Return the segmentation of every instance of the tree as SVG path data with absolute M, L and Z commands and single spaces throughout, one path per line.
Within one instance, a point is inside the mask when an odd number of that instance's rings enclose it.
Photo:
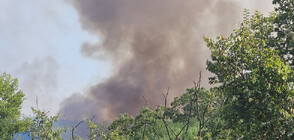
M 18 88 L 18 80 L 13 78 L 9 75 L 5 73 L 2 75 L 0 75 L 0 135 L 1 139 L 12 139 L 14 135 L 15 134 L 24 132 L 27 128 L 28 124 L 28 119 L 24 119 L 22 120 L 20 119 L 21 115 L 20 111 L 22 102 L 23 102 L 25 94 L 20 90 Z
M 93 122 L 92 119 L 91 120 L 87 120 L 87 124 L 89 129 L 89 133 L 88 138 L 91 140 L 101 139 L 104 140 L 102 139 L 107 139 L 107 127 L 106 127 L 103 125 L 98 125 Z
M 110 136 L 111 138 L 122 139 L 130 139 L 132 131 L 132 125 L 134 121 L 134 120 L 130 115 L 126 114 L 122 114 L 121 116 L 120 114 L 120 117 L 113 121 L 109 127 L 110 131 L 111 129 Z
M 183 138 L 192 137 L 196 136 L 200 138 L 203 137 L 202 133 L 205 128 L 207 133 L 207 127 L 206 127 L 208 122 L 210 121 L 214 121 L 218 115 L 217 116 L 218 107 L 219 109 L 219 104 L 217 101 L 213 92 L 210 92 L 203 88 L 197 87 L 196 84 L 194 88 L 192 88 L 186 89 L 186 92 L 179 97 L 176 97 L 172 103 L 171 102 L 171 107 L 166 109 L 166 113 L 169 118 L 174 122 L 180 122 L 184 124 L 186 124 L 185 129 L 185 133 L 183 134 Z M 190 134 L 187 133 L 189 132 Z
M 264 17 L 261 13 L 257 12 L 250 17 L 249 11 L 245 10 L 244 15 L 244 19 L 239 28 L 235 30 L 229 37 L 219 36 L 216 41 L 203 37 L 208 47 L 211 51 L 211 56 L 212 60 L 207 61 L 207 69 L 216 75 L 210 78 L 211 83 L 217 83 L 222 84 L 216 88 L 225 98 L 225 103 L 221 110 L 222 118 L 225 122 L 223 129 L 229 133 L 232 138 L 257 139 L 259 138 L 274 139 L 288 138 L 293 137 L 294 98 L 293 77 L 293 70 L 291 67 L 292 61 L 286 60 L 284 55 L 294 56 L 288 53 L 293 50 L 293 44 L 282 39 L 281 32 L 287 35 L 286 30 L 282 31 L 282 25 L 277 33 L 274 26 L 277 24 L 277 18 L 280 18 L 280 13 L 273 13 L 268 17 Z M 287 29 L 287 32 L 293 33 L 292 27 Z M 284 46 L 278 46 L 276 45 L 284 43 Z
M 277 34 L 276 40 L 273 46 L 279 51 L 279 55 L 288 62 L 292 68 L 293 70 L 294 66 L 294 18 L 294 0 L 273 0 L 273 4 L 275 4 L 279 6 L 274 10 L 277 11 L 277 15 L 274 21 L 275 28 L 274 29 Z
M 38 140 L 45 140 L 49 139 L 60 140 L 64 139 L 62 137 L 63 132 L 64 132 L 67 130 L 63 128 L 54 128 L 53 124 L 58 121 L 59 115 L 53 116 L 47 116 L 48 112 L 43 111 L 32 108 L 33 114 L 34 112 L 34 116 L 32 119 L 30 123 L 30 128 L 29 133 L 32 137 L 33 140 L 37 139 Z

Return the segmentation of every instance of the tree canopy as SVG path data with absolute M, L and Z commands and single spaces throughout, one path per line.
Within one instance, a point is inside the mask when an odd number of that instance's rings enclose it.
M 21 105 L 24 99 L 24 94 L 22 91 L 18 89 L 18 80 L 13 78 L 9 75 L 5 73 L 2 75 L 0 75 L 0 137 L 3 139 L 12 139 L 15 133 L 18 133 L 23 132 L 26 128 L 27 122 L 20 119 L 21 115 L 20 108 L 21 110 Z
M 59 115 L 55 116 L 48 116 L 47 112 L 33 108 L 34 116 L 30 117 L 21 117 L 21 105 L 24 99 L 24 93 L 18 89 L 18 81 L 7 74 L 0 75 L 0 137 L 3 139 L 12 139 L 16 134 L 25 132 L 33 139 L 80 139 L 74 132 L 81 123 L 87 123 L 89 132 L 88 138 L 92 140 L 97 139 L 120 139 L 124 140 L 135 139 L 157 139 L 161 140 L 198 139 L 294 139 L 294 53 L 294 0 L 273 0 L 273 4 L 278 5 L 273 12 L 266 16 L 257 11 L 252 14 L 247 10 L 244 11 L 244 16 L 243 20 L 230 35 L 226 37 L 221 35 L 214 40 L 204 36 L 204 40 L 211 52 L 211 59 L 207 60 L 207 70 L 214 74 L 209 80 L 212 87 L 208 90 L 201 86 L 201 72 L 198 82 L 193 81 L 194 86 L 187 89 L 181 96 L 174 98 L 170 105 L 167 105 L 167 98 L 169 90 L 164 95 L 163 101 L 164 105 L 160 105 L 156 107 L 151 107 L 145 98 L 146 105 L 134 116 L 127 114 L 122 114 L 108 125 L 103 125 L 92 120 L 93 119 L 86 118 L 74 126 L 67 128 L 54 127 L 54 123 L 58 121 Z
M 225 127 L 237 132 L 231 133 L 233 137 L 256 138 L 286 138 L 293 133 L 293 104 L 294 100 L 293 77 L 293 69 L 291 69 L 291 62 L 284 57 L 289 54 L 281 53 L 281 48 L 271 45 L 276 44 L 280 44 L 281 40 L 274 30 L 275 26 L 274 20 L 278 17 L 276 13 L 272 13 L 268 18 L 257 12 L 250 17 L 249 12 L 245 11 L 245 17 L 239 28 L 235 30 L 229 37 L 219 36 L 217 42 L 205 37 L 207 44 L 211 51 L 212 60 L 207 62 L 207 69 L 217 76 L 211 78 L 211 83 L 220 83 L 221 85 L 217 87 L 217 91 L 222 93 L 226 100 L 222 109 L 222 118 L 227 122 Z

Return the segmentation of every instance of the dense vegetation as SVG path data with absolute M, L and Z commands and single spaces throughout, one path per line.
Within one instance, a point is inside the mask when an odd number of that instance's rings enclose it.
M 216 76 L 209 78 L 213 88 L 208 90 L 201 87 L 201 73 L 199 80 L 194 83 L 194 87 L 188 89 L 180 97 L 176 97 L 169 106 L 166 101 L 168 92 L 164 95 L 165 99 L 165 105 L 152 108 L 146 99 L 146 107 L 145 105 L 135 117 L 128 114 L 122 114 L 108 126 L 100 125 L 87 118 L 82 122 L 87 123 L 89 130 L 88 139 L 158 139 L 162 140 L 185 139 L 294 139 L 294 55 L 294 0 L 273 0 L 273 3 L 278 5 L 274 12 L 265 17 L 257 11 L 251 15 L 247 9 L 244 13 L 244 18 L 241 24 L 228 37 L 222 36 L 218 36 L 215 40 L 205 37 L 203 38 L 211 52 L 211 60 L 207 60 L 207 69 Z M 81 139 L 74 132 L 78 125 L 68 128 L 57 128 L 52 125 L 58 120 L 58 116 L 48 116 L 46 112 L 35 109 L 33 109 L 34 116 L 29 118 L 21 116 L 20 110 L 24 95 L 18 88 L 18 81 L 7 74 L 2 74 L 0 78 L 0 135 L 1 139 L 11 139 L 18 133 L 24 133 L 29 135 L 33 139 L 62 139 L 65 132 L 71 132 L 70 139 Z

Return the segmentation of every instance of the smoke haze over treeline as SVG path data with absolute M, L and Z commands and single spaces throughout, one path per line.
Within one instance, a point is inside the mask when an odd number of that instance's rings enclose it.
M 106 59 L 111 60 L 113 66 L 112 71 L 113 75 L 103 82 L 92 85 L 82 94 L 77 93 L 64 100 L 61 105 L 61 113 L 69 120 L 78 120 L 87 115 L 95 115 L 99 121 L 108 121 L 113 119 L 121 113 L 126 113 L 135 114 L 142 106 L 146 105 L 143 95 L 153 107 L 164 103 L 162 94 L 170 87 L 169 101 L 184 92 L 186 88 L 192 87 L 193 83 L 192 81 L 197 79 L 200 71 L 203 73 L 202 85 L 208 87 L 208 82 L 207 78 L 209 74 L 206 70 L 205 60 L 209 58 L 209 52 L 202 40 L 203 34 L 210 36 L 214 36 L 217 34 L 227 35 L 242 18 L 242 6 L 235 0 L 187 0 L 183 1 L 179 0 L 72 0 L 67 1 L 74 6 L 79 14 L 81 23 L 84 29 L 98 37 L 100 41 L 95 44 L 85 43 L 81 48 L 81 52 L 85 57 L 89 57 L 95 59 Z

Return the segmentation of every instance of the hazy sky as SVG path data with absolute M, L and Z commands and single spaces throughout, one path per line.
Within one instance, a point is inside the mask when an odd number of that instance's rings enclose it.
M 109 74 L 110 65 L 106 60 L 102 61 L 98 61 L 83 57 L 80 53 L 80 47 L 83 42 L 95 42 L 99 40 L 81 29 L 78 16 L 75 10 L 72 6 L 61 0 L 27 0 L 23 1 L 15 0 L 0 0 L 0 73 L 6 72 L 19 79 L 20 87 L 26 94 L 26 98 L 23 108 L 24 113 L 30 113 L 30 106 L 36 107 L 36 98 L 38 95 L 38 103 L 40 108 L 44 108 L 54 112 L 58 110 L 59 101 L 75 92 L 80 92 L 86 87 L 92 83 L 96 83 L 104 77 Z
M 108 59 L 103 59 L 99 60 L 89 58 L 82 55 L 80 50 L 83 42 L 94 43 L 100 40 L 96 36 L 82 29 L 77 12 L 70 4 L 63 0 L 0 0 L 0 73 L 6 72 L 19 79 L 20 87 L 26 94 L 26 99 L 23 105 L 23 112 L 29 115 L 31 106 L 36 107 L 36 98 L 38 97 L 39 108 L 49 110 L 53 113 L 58 112 L 60 102 L 74 93 L 81 93 L 91 85 L 101 81 L 111 74 L 111 65 Z M 264 13 L 272 10 L 271 0 L 235 0 L 242 3 L 244 8 L 260 10 Z M 236 23 L 227 23 L 230 24 L 238 24 Z

